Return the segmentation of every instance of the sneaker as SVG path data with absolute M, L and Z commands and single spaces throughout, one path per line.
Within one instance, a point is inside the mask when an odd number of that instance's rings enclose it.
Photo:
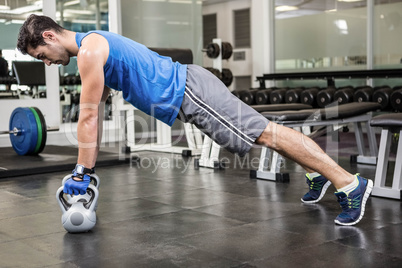
M 373 181 L 368 179 L 363 178 L 358 175 L 355 175 L 359 181 L 359 185 L 351 192 L 347 195 L 346 193 L 342 192 L 337 192 L 335 193 L 341 206 L 343 211 L 339 214 L 335 220 L 335 223 L 341 225 L 353 225 L 359 222 L 362 218 L 364 214 L 366 202 L 371 193 L 373 186 Z
M 307 203 L 315 203 L 321 200 L 323 197 L 326 191 L 331 184 L 331 182 L 321 175 L 311 178 L 310 177 L 308 173 L 304 176 L 306 176 L 306 181 L 309 186 L 310 191 L 306 193 L 301 199 L 302 202 Z

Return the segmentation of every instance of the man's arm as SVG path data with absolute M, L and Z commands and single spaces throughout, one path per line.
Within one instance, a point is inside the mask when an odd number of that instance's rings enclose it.
M 80 73 L 82 85 L 80 100 L 80 111 L 77 129 L 77 135 L 79 150 L 77 164 L 83 165 L 87 168 L 92 168 L 95 164 L 98 151 L 98 141 L 100 143 L 102 127 L 101 119 L 99 115 L 104 105 L 101 105 L 102 97 L 106 98 L 105 94 L 104 77 L 103 67 L 107 60 L 109 48 L 108 43 L 104 37 L 96 34 L 91 34 L 84 39 L 81 47 L 77 56 L 77 63 Z
M 100 147 L 102 139 L 103 129 L 103 125 L 105 110 L 105 103 L 110 94 L 110 90 L 109 88 L 105 86 L 104 89 L 100 104 L 98 110 L 98 129 L 97 148 L 95 157 L 95 161 L 92 164 L 91 168 L 94 167 L 95 167 L 96 161 Z

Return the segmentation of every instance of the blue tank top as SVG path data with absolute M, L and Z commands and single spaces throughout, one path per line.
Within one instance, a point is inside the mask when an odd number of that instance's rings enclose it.
M 170 57 L 161 56 L 155 52 L 151 51 L 147 47 L 132 40 L 117 34 L 105 31 L 93 31 L 85 33 L 77 33 L 75 38 L 79 49 L 82 41 L 88 34 L 96 33 L 105 37 L 109 44 L 109 55 L 106 63 L 104 67 L 105 85 L 115 90 L 122 91 L 124 99 L 140 110 L 171 126 L 174 122 L 176 118 L 182 103 L 185 88 L 187 72 L 187 65 L 183 65 L 177 62 L 173 62 Z

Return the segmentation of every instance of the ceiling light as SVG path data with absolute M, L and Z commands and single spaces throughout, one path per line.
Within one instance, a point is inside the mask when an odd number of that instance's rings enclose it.
M 70 6 L 79 4 L 81 2 L 78 0 L 72 0 L 74 1 L 69 1 L 64 3 L 63 5 L 66 6 Z
M 74 9 L 66 9 L 65 8 L 64 13 L 76 14 L 81 15 L 93 15 L 94 13 L 94 12 L 90 10 Z
M 282 6 L 278 6 L 274 9 L 277 11 L 284 12 L 289 11 L 293 11 L 298 9 L 298 7 L 294 6 L 288 6 L 284 5 Z
M 0 5 L 0 10 L 10 10 L 10 7 L 6 5 Z

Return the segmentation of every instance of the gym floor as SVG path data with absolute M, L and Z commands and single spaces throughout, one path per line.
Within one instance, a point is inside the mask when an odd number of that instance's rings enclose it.
M 303 170 L 287 159 L 282 170 L 290 173 L 290 183 L 279 183 L 249 178 L 249 170 L 255 166 L 261 149 L 253 148 L 248 157 L 241 159 L 224 151 L 220 155 L 230 162 L 225 170 L 215 170 L 206 168 L 194 169 L 193 159 L 167 153 L 139 152 L 141 162 L 98 168 L 97 173 L 101 181 L 96 226 L 88 233 L 74 234 L 67 233 L 61 224 L 61 211 L 56 201 L 55 194 L 67 172 L 63 171 L 43 174 L 0 179 L 0 267 L 209 267 L 402 267 L 402 206 L 400 201 L 374 197 L 369 198 L 363 220 L 354 227 L 336 226 L 333 221 L 340 212 L 340 208 L 333 193 L 335 189 L 331 186 L 321 203 L 310 205 L 302 204 L 300 198 L 307 190 Z M 340 164 L 351 172 L 374 179 L 375 166 L 349 164 L 348 150 L 353 152 L 355 148 L 343 148 L 337 158 Z

